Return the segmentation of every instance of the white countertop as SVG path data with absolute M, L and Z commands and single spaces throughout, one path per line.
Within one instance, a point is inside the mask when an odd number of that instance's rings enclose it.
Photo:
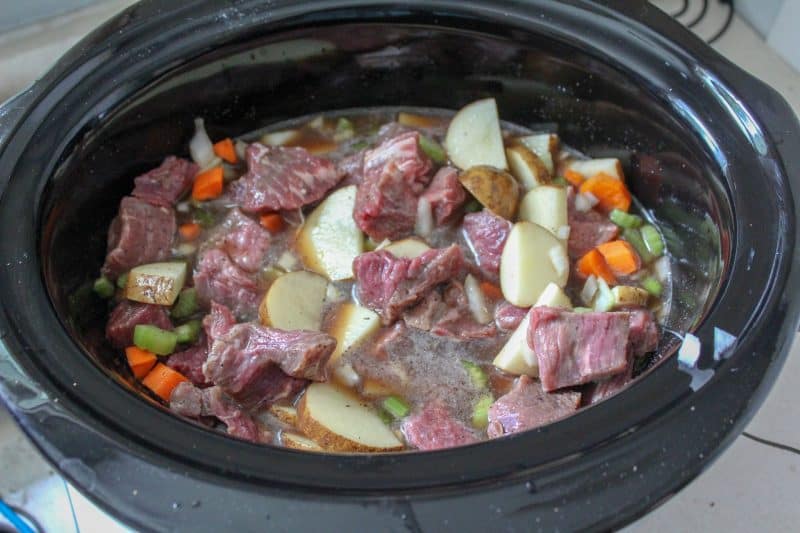
M 722 530 L 731 531 L 794 531 L 800 521 L 800 426 L 796 391 L 800 389 L 800 336 L 798 336 L 778 381 L 761 409 L 747 428 L 746 434 L 781 444 L 796 451 L 779 448 L 742 436 L 702 475 L 662 506 L 626 529 L 632 532 L 658 532 Z M 12 423 L 7 413 L 0 408 L 0 465 L 4 465 L 0 479 L 0 496 L 23 507 L 34 501 L 43 502 L 42 494 L 46 494 L 53 509 L 50 525 L 53 531 L 71 531 L 79 529 L 110 532 L 117 527 L 75 491 L 70 489 L 71 505 L 64 485 Z M 55 21 L 0 36 L 0 101 L 16 93 L 47 69 L 63 52 L 83 35 L 125 6 L 132 4 L 132 0 L 110 0 L 104 3 L 61 18 Z M 765 45 L 757 34 L 745 23 L 736 17 L 730 29 L 714 46 L 727 57 L 777 89 L 800 116 L 800 75 Z M 702 35 L 709 35 L 719 25 L 720 13 L 713 13 L 695 30 Z M 5 465 L 25 465 L 25 468 L 10 468 Z

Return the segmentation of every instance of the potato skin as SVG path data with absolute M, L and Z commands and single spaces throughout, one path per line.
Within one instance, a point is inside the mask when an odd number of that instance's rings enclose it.
M 513 220 L 518 208 L 519 198 L 519 185 L 516 179 L 508 172 L 486 165 L 479 165 L 470 168 L 460 174 L 459 181 L 481 204 L 499 216 L 509 220 Z

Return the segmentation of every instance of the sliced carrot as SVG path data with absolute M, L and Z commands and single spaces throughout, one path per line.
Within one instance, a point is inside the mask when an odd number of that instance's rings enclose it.
M 235 164 L 238 160 L 234 144 L 231 138 L 226 138 L 214 144 L 213 147 L 214 153 L 222 159 L 230 163 Z
M 580 274 L 587 278 L 591 275 L 601 278 L 609 284 L 616 284 L 616 278 L 606 262 L 603 256 L 597 249 L 593 249 L 580 258 L 577 263 L 577 268 Z
M 616 240 L 602 244 L 597 247 L 597 251 L 602 255 L 606 263 L 613 273 L 617 275 L 630 275 L 637 271 L 641 268 L 641 260 L 634 248 L 627 242 L 623 240 Z
M 577 187 L 580 187 L 585 180 L 582 174 L 578 172 L 571 169 L 566 169 L 563 176 L 568 182 Z
M 172 392 L 181 382 L 188 381 L 186 377 L 162 363 L 158 363 L 142 380 L 142 384 L 165 401 L 169 401 Z
M 142 379 L 153 367 L 157 361 L 157 356 L 151 352 L 139 348 L 135 346 L 130 346 L 125 349 L 126 356 L 128 364 L 132 372 L 137 379 Z
M 199 201 L 213 199 L 221 195 L 223 188 L 223 170 L 221 166 L 217 166 L 198 174 L 195 179 L 192 191 L 192 198 Z
M 487 281 L 480 282 L 481 291 L 489 298 L 494 300 L 498 300 L 504 298 L 501 289 L 496 285 Z
M 283 219 L 281 215 L 277 213 L 271 213 L 260 216 L 260 224 L 272 233 L 277 233 L 281 231 L 284 227 L 284 223 Z
M 580 186 L 580 193 L 591 193 L 598 201 L 600 206 L 604 211 L 609 212 L 615 209 L 627 212 L 631 204 L 631 195 L 623 181 L 604 173 L 600 173 L 587 180 Z
M 184 240 L 189 241 L 195 240 L 200 234 L 201 228 L 199 224 L 195 223 L 186 223 L 179 226 L 178 230 L 180 235 Z

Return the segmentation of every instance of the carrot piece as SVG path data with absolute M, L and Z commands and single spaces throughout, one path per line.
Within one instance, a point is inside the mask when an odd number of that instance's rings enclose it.
M 171 393 L 177 385 L 185 381 L 189 381 L 186 377 L 162 363 L 158 363 L 142 380 L 142 384 L 164 400 L 169 401 Z
M 214 153 L 222 159 L 234 165 L 238 160 L 234 144 L 231 138 L 226 138 L 214 144 L 213 149 Z
M 563 176 L 568 182 L 577 187 L 580 187 L 582 183 L 584 183 L 585 179 L 582 174 L 578 172 L 571 169 L 566 169 L 563 174 Z
M 617 275 L 629 275 L 637 271 L 641 268 L 641 260 L 634 248 L 627 242 L 623 240 L 615 240 L 599 245 L 596 250 L 602 255 L 606 263 L 613 273 Z
M 487 281 L 480 282 L 481 291 L 488 297 L 491 299 L 496 300 L 502 299 L 503 295 L 501 289 L 496 285 Z
M 271 213 L 260 216 L 260 223 L 264 228 L 268 230 L 272 233 L 278 233 L 283 229 L 284 225 L 283 219 L 280 214 L 276 213 Z
M 156 363 L 157 359 L 156 355 L 151 352 L 141 349 L 135 346 L 130 346 L 125 349 L 125 352 L 128 364 L 132 372 L 137 379 L 141 379 L 146 376 Z
M 179 226 L 178 230 L 180 235 L 184 240 L 189 241 L 195 240 L 199 235 L 201 231 L 200 225 L 196 223 L 186 223 Z
M 616 284 L 616 278 L 606 262 L 604 257 L 597 249 L 593 249 L 580 258 L 577 263 L 577 269 L 583 276 L 588 278 L 591 275 L 601 278 L 609 284 Z
M 580 193 L 591 193 L 598 201 L 600 206 L 604 211 L 609 212 L 615 209 L 627 212 L 631 204 L 631 195 L 623 181 L 604 173 L 600 173 L 587 180 L 580 186 Z
M 199 201 L 213 199 L 221 195 L 223 188 L 223 170 L 221 166 L 217 166 L 198 174 L 195 179 L 192 191 L 192 198 Z

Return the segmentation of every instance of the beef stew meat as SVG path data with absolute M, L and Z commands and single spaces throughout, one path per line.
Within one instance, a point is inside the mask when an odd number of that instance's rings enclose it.
M 659 322 L 669 303 L 669 262 L 660 231 L 630 195 L 618 159 L 589 159 L 560 143 L 557 135 L 499 122 L 495 101 L 488 99 L 470 104 L 454 115 L 439 110 L 373 109 L 292 121 L 282 127 L 212 143 L 199 119 L 189 149 L 191 160 L 169 154 L 159 167 L 133 179 L 132 195 L 123 198 L 108 233 L 108 253 L 93 291 L 107 303 L 106 337 L 141 391 L 181 416 L 247 441 L 329 452 L 378 452 L 438 449 L 475 443 L 550 424 L 624 388 L 634 377 L 636 364 L 658 348 Z

